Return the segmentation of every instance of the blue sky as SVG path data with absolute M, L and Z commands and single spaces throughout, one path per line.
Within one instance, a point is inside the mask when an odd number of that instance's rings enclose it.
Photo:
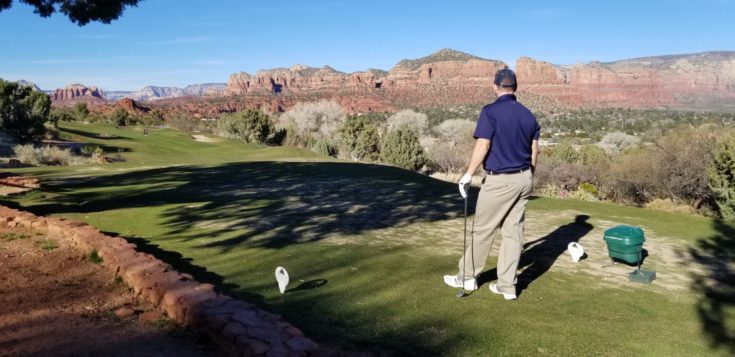
M 183 87 L 192 83 L 225 82 L 231 73 L 243 71 L 253 74 L 260 69 L 291 66 L 298 63 L 317 67 L 329 65 L 341 71 L 350 72 L 372 68 L 389 69 L 401 59 L 422 57 L 443 48 L 452 48 L 485 58 L 503 60 L 512 67 L 519 56 L 526 56 L 558 64 L 571 64 L 595 60 L 610 61 L 636 57 L 735 49 L 735 0 L 558 1 L 422 1 L 248 0 L 143 0 L 138 7 L 128 9 L 120 19 L 108 25 L 95 24 L 79 27 L 60 14 L 44 19 L 35 15 L 30 7 L 19 3 L 0 13 L 0 77 L 10 80 L 27 79 L 45 89 L 52 89 L 75 83 L 98 86 L 106 90 L 136 90 L 148 85 Z

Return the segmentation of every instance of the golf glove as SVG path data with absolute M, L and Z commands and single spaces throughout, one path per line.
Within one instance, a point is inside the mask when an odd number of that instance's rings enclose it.
M 460 193 L 463 198 L 467 198 L 466 186 L 467 187 L 470 183 L 473 175 L 465 174 L 460 178 L 458 185 L 459 183 L 459 189 Z

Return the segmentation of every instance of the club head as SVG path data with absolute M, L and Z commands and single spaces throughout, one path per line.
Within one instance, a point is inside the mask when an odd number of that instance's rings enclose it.
M 457 291 L 456 296 L 456 297 L 461 298 L 466 296 L 465 291 L 462 289 L 461 289 Z

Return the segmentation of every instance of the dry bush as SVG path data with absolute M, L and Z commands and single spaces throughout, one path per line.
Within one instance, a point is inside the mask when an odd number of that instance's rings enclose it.
M 655 164 L 655 159 L 647 150 L 639 149 L 617 156 L 613 161 L 608 172 L 599 188 L 603 196 L 608 198 L 614 201 L 638 206 L 642 206 L 657 196 L 657 192 L 656 175 L 654 170 Z
M 654 209 L 668 212 L 686 214 L 694 214 L 696 211 L 692 206 L 688 205 L 683 205 L 675 202 L 671 199 L 661 199 L 657 198 L 650 202 L 645 205 L 646 208 Z
M 428 131 L 428 122 L 426 114 L 415 112 L 409 109 L 398 111 L 387 119 L 388 131 L 394 131 L 402 127 L 407 127 L 411 130 L 418 136 L 425 135 Z
M 279 117 L 279 127 L 284 128 L 292 127 L 296 135 L 307 137 L 325 137 L 329 138 L 336 128 L 338 128 L 346 118 L 346 114 L 338 104 L 332 101 L 322 100 L 323 101 L 308 103 L 299 103 Z
M 630 135 L 620 132 L 614 132 L 606 134 L 601 140 L 599 145 L 610 154 L 617 154 L 622 152 L 628 149 L 633 148 L 639 144 L 640 139 L 634 136 Z
M 433 128 L 434 133 L 439 137 L 428 147 L 427 154 L 429 159 L 434 169 L 441 172 L 448 173 L 459 173 L 465 169 L 474 144 L 473 132 L 475 125 L 473 121 L 461 119 L 450 119 Z
M 684 129 L 672 132 L 667 136 L 659 138 L 651 150 L 655 165 L 654 167 L 655 177 L 662 196 L 689 203 L 693 208 L 699 208 L 702 203 L 712 199 L 712 193 L 708 184 L 707 168 L 713 160 L 713 153 L 718 134 L 714 129 L 705 127 L 696 129 Z
M 69 149 L 61 149 L 54 146 L 35 147 L 32 145 L 28 144 L 26 145 L 18 145 L 14 147 L 16 157 L 21 163 L 34 166 L 45 165 L 54 165 L 63 166 L 83 164 L 89 162 L 88 158 L 81 157 L 73 155 Z

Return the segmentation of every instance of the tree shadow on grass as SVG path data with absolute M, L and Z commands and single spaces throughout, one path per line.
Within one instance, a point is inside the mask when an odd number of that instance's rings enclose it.
M 357 235 L 370 230 L 455 218 L 462 213 L 462 201 L 454 184 L 442 182 L 419 174 L 386 166 L 345 163 L 311 163 L 252 162 L 210 166 L 192 166 L 155 169 L 91 178 L 79 182 L 62 180 L 52 183 L 47 189 L 64 193 L 53 202 L 26 207 L 36 214 L 83 213 L 128 208 L 140 208 L 165 204 L 176 204 L 162 213 L 169 235 L 183 236 L 187 239 L 205 239 L 203 247 L 218 247 L 227 250 L 245 243 L 268 248 L 279 248 L 296 243 L 320 241 L 334 234 Z
M 130 140 L 129 138 L 115 135 L 104 136 L 97 133 L 80 130 L 63 127 L 58 130 L 71 134 L 91 139 L 102 140 Z
M 191 274 L 194 279 L 201 283 L 209 283 L 216 287 L 218 292 L 233 296 L 239 297 L 255 303 L 260 303 L 263 299 L 262 295 L 249 293 L 242 291 L 239 285 L 230 283 L 225 283 L 225 278 L 220 275 L 210 271 L 207 268 L 192 264 L 192 259 L 185 257 L 180 253 L 163 249 L 158 245 L 152 243 L 146 239 L 138 237 L 121 237 L 129 242 L 135 244 L 137 251 L 150 254 L 167 264 L 177 271 L 183 273 Z M 108 235 L 115 236 L 119 234 L 112 232 L 102 232 Z
M 142 208 L 132 216 L 143 218 L 149 214 L 159 215 L 162 232 L 153 237 L 131 239 L 141 250 L 151 253 L 180 271 L 191 274 L 199 281 L 213 283 L 220 291 L 255 302 L 267 309 L 274 308 L 273 303 L 248 296 L 249 292 L 277 288 L 273 279 L 263 279 L 262 286 L 247 285 L 223 287 L 225 281 L 252 271 L 246 266 L 225 278 L 196 265 L 178 253 L 164 250 L 155 244 L 169 238 L 193 242 L 190 248 L 213 247 L 223 254 L 228 250 L 255 247 L 279 249 L 292 245 L 319 241 L 334 235 L 342 237 L 360 236 L 372 230 L 461 217 L 464 203 L 458 193 L 456 184 L 443 182 L 415 173 L 386 166 L 346 163 L 320 163 L 250 162 L 210 166 L 183 166 L 143 170 L 82 179 L 74 178 L 51 182 L 47 189 L 58 194 L 53 201 L 24 207 L 37 214 L 77 214 Z M 337 344 L 356 329 L 362 331 L 348 343 L 358 349 L 388 348 L 387 353 L 411 354 L 441 353 L 457 347 L 452 342 L 461 339 L 461 331 L 440 334 L 441 340 L 429 341 L 428 334 L 417 335 L 416 330 L 440 331 L 447 321 L 428 316 L 419 321 L 406 322 L 389 330 L 373 327 L 380 322 L 370 316 L 386 316 L 386 305 L 402 306 L 396 313 L 405 309 L 405 295 L 392 293 L 400 283 L 400 279 L 381 279 L 366 286 L 365 295 L 383 292 L 385 303 L 370 311 L 353 308 L 343 301 L 356 290 L 349 280 L 332 280 L 329 273 L 344 268 L 344 260 L 330 261 L 319 255 L 293 255 L 289 259 L 303 259 L 302 266 L 316 265 L 320 268 L 311 272 L 306 280 L 329 278 L 329 284 L 321 286 L 313 282 L 285 296 L 284 303 L 274 310 L 318 335 Z M 357 257 L 363 261 L 380 258 L 386 252 L 380 251 L 373 257 Z M 325 245 L 325 251 L 334 251 L 333 247 Z M 348 253 L 348 260 L 356 258 Z
M 724 349 L 735 355 L 735 268 L 735 225 L 715 220 L 713 224 L 717 234 L 711 237 L 698 241 L 695 247 L 689 249 L 690 254 L 694 261 L 704 269 L 704 274 L 693 274 L 692 290 L 698 297 L 696 306 L 703 332 L 707 336 L 710 346 L 714 349 Z

